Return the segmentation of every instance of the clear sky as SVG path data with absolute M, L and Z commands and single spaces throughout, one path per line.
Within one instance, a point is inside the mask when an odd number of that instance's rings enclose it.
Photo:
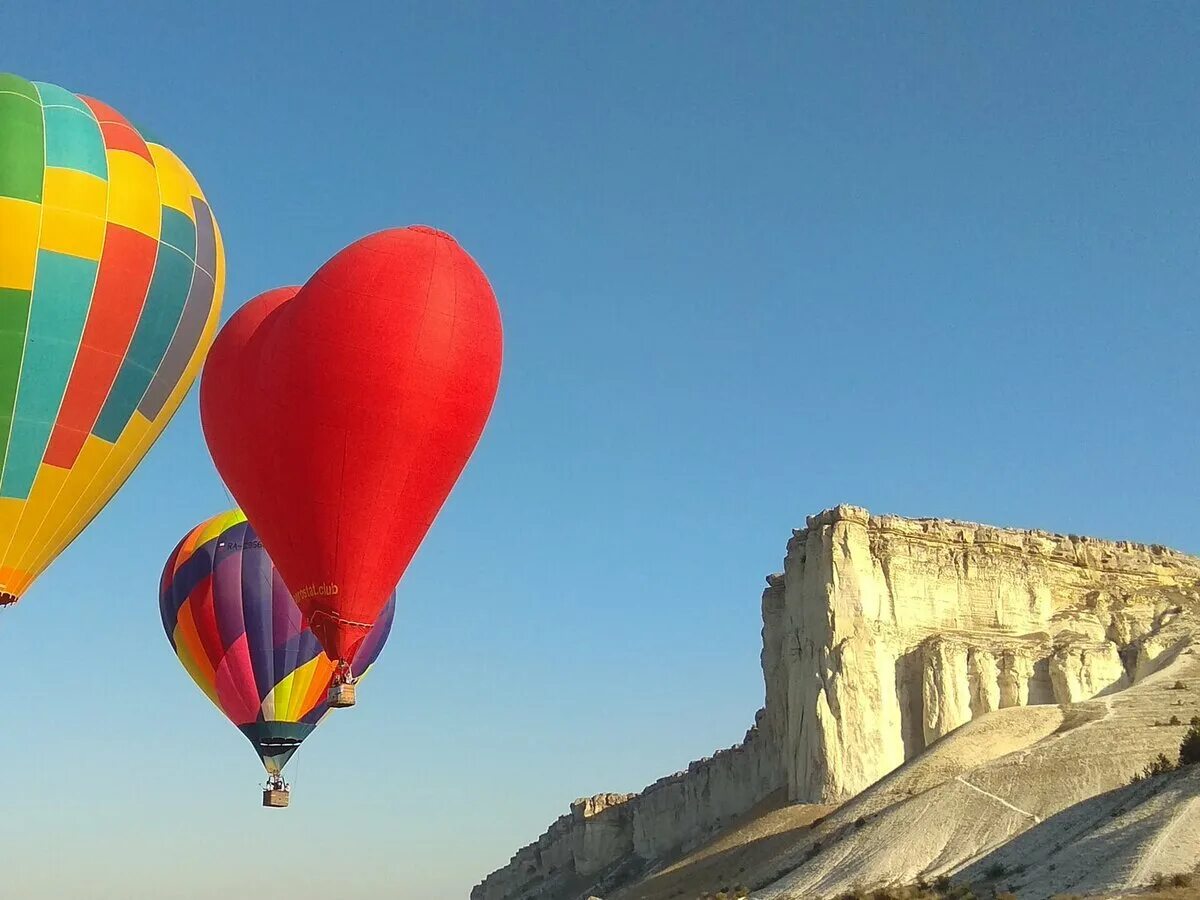
M 490 275 L 505 317 L 506 367 L 496 408 L 480 448 L 401 586 L 398 623 L 358 706 L 327 721 L 292 761 L 293 807 L 284 813 L 259 808 L 257 757 L 184 674 L 161 631 L 155 589 L 165 557 L 188 528 L 229 505 L 202 441 L 194 392 L 129 484 L 15 609 L 0 614 L 0 893 L 12 898 L 459 898 L 584 794 L 634 790 L 740 738 L 761 702 L 759 601 L 763 576 L 779 567 L 789 530 L 819 509 L 845 501 L 903 515 L 943 516 L 1200 548 L 1197 491 L 1200 21 L 1190 4 L 493 3 L 7 2 L 0 23 L 0 68 L 100 97 L 175 147 L 203 184 L 226 237 L 228 272 L 225 315 L 262 290 L 302 281 L 338 248 L 377 228 L 423 222 L 452 232 Z

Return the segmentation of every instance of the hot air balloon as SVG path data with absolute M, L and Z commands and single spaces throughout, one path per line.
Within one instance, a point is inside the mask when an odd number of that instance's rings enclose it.
M 496 395 L 502 356 L 501 321 L 495 297 L 482 270 L 450 235 L 422 226 L 382 231 L 353 243 L 321 267 L 305 285 L 266 292 L 239 309 L 219 333 L 202 374 L 200 402 L 204 435 L 221 476 L 256 528 L 317 638 L 338 667 L 329 701 L 336 707 L 353 704 L 354 654 L 404 572 L 478 442 Z
M 184 668 L 215 705 L 251 741 L 269 776 L 263 799 L 264 806 L 287 806 L 290 791 L 282 776 L 282 768 L 328 710 L 327 694 L 335 669 L 309 628 L 253 529 L 239 509 L 220 514 L 197 526 L 180 542 L 166 563 L 160 585 L 160 610 L 164 629 Z M 357 649 L 353 665 L 364 673 L 377 657 L 391 629 L 395 609 L 393 597 Z
M 56 86 L 0 73 L 0 606 L 16 602 L 40 573 L 81 532 L 122 485 L 170 420 L 198 373 L 217 326 L 224 279 L 224 256 L 219 232 L 203 193 L 189 171 L 169 148 L 145 138 L 113 107 Z

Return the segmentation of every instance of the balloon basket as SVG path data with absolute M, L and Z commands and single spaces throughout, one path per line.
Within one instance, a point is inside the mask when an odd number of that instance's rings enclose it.
M 335 683 L 330 686 L 328 694 L 328 705 L 332 708 L 345 708 L 354 706 L 356 703 L 356 687 L 354 683 Z
M 290 792 L 289 788 L 268 788 L 263 791 L 263 806 L 269 808 L 285 808 L 289 806 Z

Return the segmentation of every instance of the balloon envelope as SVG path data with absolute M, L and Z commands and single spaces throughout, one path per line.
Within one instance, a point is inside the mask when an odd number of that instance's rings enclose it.
M 16 602 L 36 577 L 80 533 L 121 486 L 170 420 L 197 374 L 217 327 L 224 276 L 224 256 L 219 232 L 201 188 L 177 156 L 162 144 L 145 139 L 121 114 L 100 101 L 47 84 L 0 73 L 0 603 Z
M 501 322 L 495 297 L 482 271 L 451 236 L 419 226 L 380 232 L 357 241 L 325 264 L 303 287 L 281 288 L 259 296 L 238 310 L 218 335 L 202 375 L 200 405 L 205 438 L 222 477 L 255 526 L 329 656 L 348 662 L 398 582 L 478 442 L 496 395 L 502 356 Z
M 165 566 L 160 587 L 160 608 L 164 629 L 183 666 L 208 697 L 253 743 L 268 772 L 276 774 L 329 709 L 325 699 L 335 666 L 320 647 L 254 531 L 241 512 L 236 510 L 218 515 L 196 527 L 178 545 Z M 394 597 L 359 648 L 354 664 L 365 672 L 377 657 L 390 631 L 394 616 Z

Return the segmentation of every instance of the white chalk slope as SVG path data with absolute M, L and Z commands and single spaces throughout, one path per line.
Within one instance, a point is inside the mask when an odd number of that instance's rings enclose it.
M 955 731 L 839 809 L 783 862 L 789 874 L 753 895 L 754 900 L 794 900 L 832 897 L 855 888 L 909 883 L 947 873 L 955 880 L 979 882 L 1004 868 L 996 884 L 1014 889 L 1023 900 L 1035 900 L 1059 893 L 1117 892 L 1142 886 L 1158 874 L 1191 871 L 1200 860 L 1200 769 L 1129 785 L 1132 776 L 1159 752 L 1175 758 L 1188 721 L 1200 711 L 1200 655 L 1185 643 L 1163 657 L 1158 671 L 1120 693 L 1069 706 L 1029 706 L 994 711 Z M 1185 725 L 1154 725 L 1174 715 Z

